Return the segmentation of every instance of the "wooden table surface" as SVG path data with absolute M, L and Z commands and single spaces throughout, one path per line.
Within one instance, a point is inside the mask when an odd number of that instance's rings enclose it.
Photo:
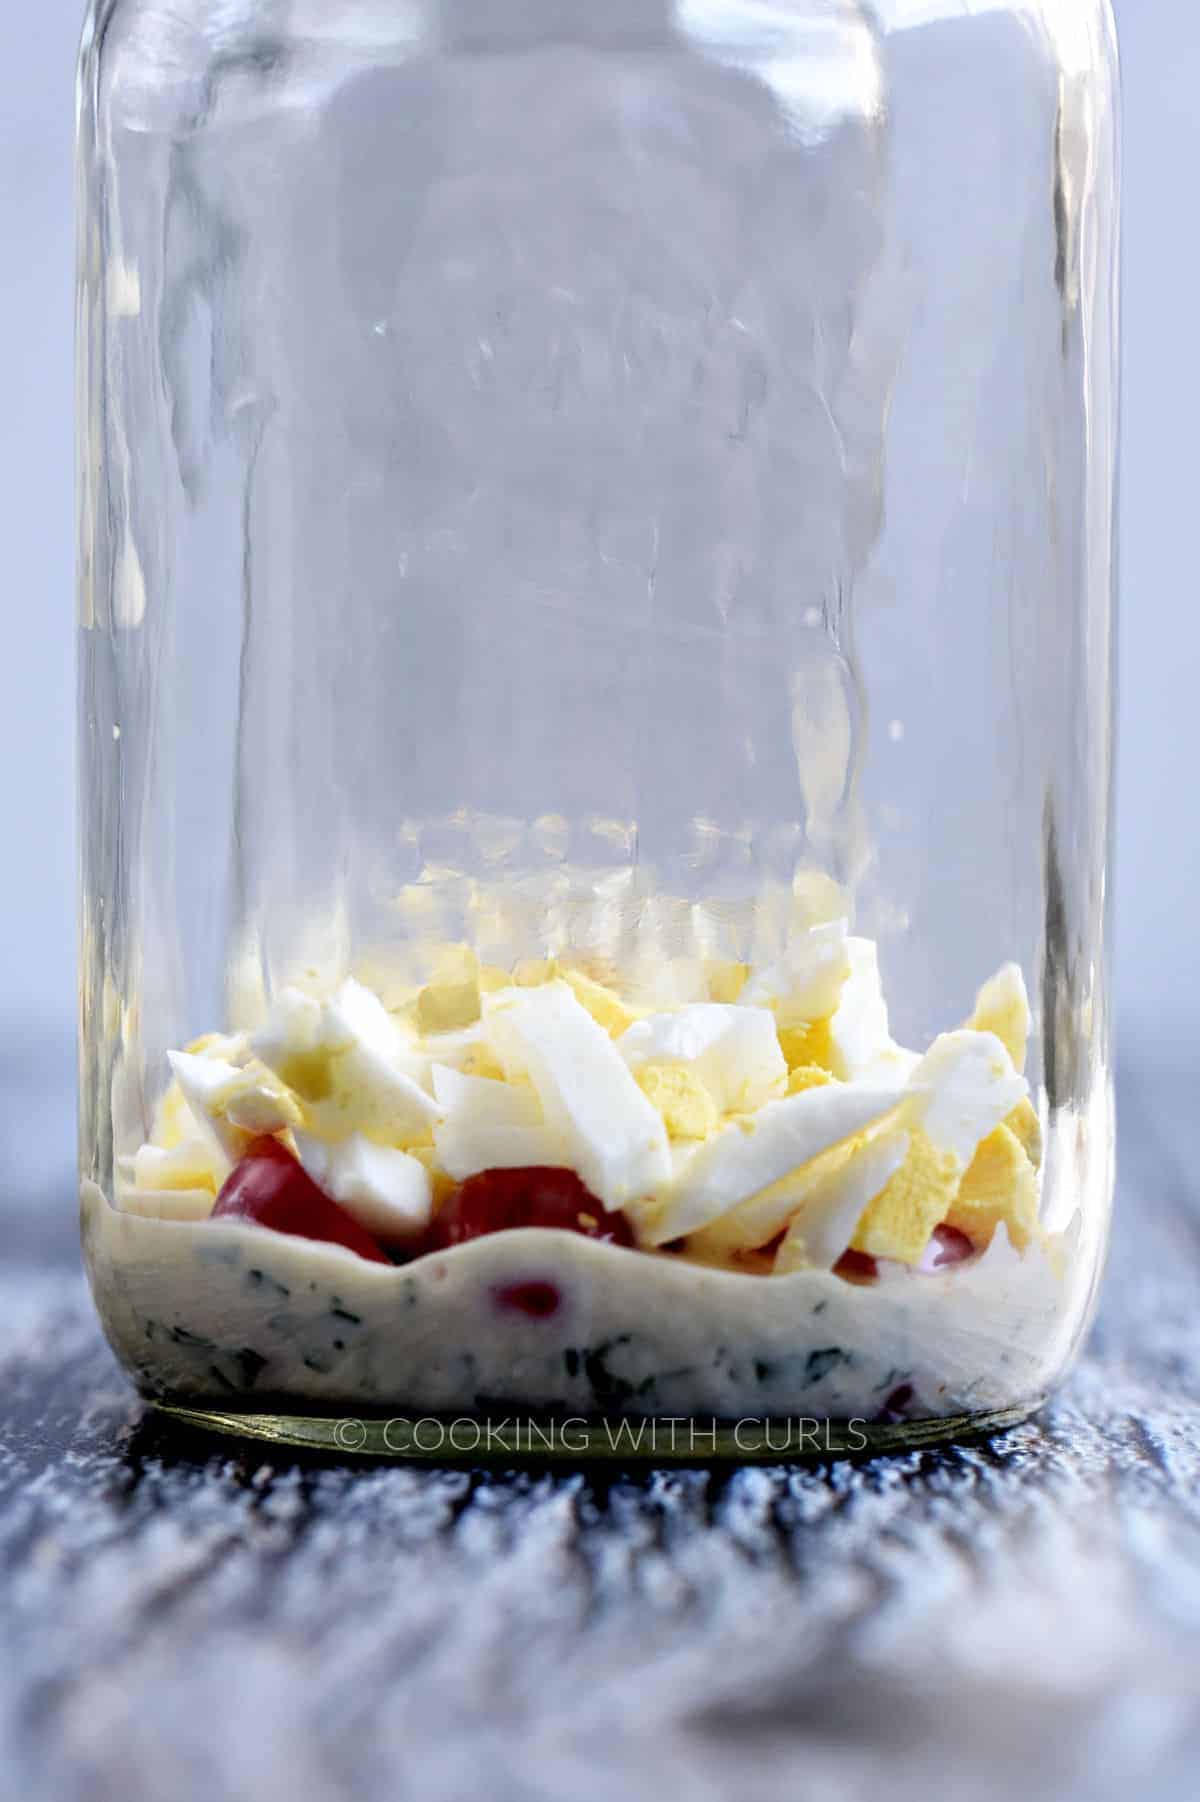
M 0 1273 L 0 1794 L 27 1802 L 192 1802 L 419 1798 L 419 1802 L 613 1802 L 613 1798 L 804 1802 L 1143 1797 L 1192 1802 L 1200 1795 L 1200 1195 L 1190 1129 L 1197 1110 L 1189 1082 L 1143 1075 L 1122 1085 L 1122 1176 L 1117 1238 L 1102 1313 L 1087 1356 L 1064 1394 L 1040 1419 L 984 1446 L 813 1468 L 550 1473 L 318 1464 L 169 1430 L 136 1401 L 99 1337 L 73 1251 L 73 1202 L 12 1196 L 0 1214 L 12 1250 Z

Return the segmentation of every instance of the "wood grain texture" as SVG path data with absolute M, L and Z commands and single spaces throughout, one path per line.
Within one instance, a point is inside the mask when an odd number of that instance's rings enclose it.
M 32 1802 L 391 1799 L 598 1802 L 671 1796 L 739 1802 L 1077 1797 L 1192 1802 L 1200 1789 L 1200 1199 L 1186 1141 L 1190 1090 L 1177 1082 L 1124 1084 L 1122 1206 L 1106 1297 L 1088 1356 L 1065 1393 L 1039 1420 L 980 1447 L 810 1468 L 540 1474 L 315 1464 L 178 1434 L 144 1413 L 102 1345 L 69 1244 L 69 1202 L 0 1271 L 0 1792 Z

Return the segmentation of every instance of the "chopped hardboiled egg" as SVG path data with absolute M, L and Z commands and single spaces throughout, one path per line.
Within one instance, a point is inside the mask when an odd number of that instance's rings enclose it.
M 564 1138 L 547 1127 L 537 1094 L 529 1084 L 474 1077 L 448 1067 L 435 1066 L 433 1073 L 434 1092 L 446 1115 L 434 1129 L 434 1145 L 441 1167 L 458 1182 L 485 1170 L 566 1165 L 567 1160 Z
M 194 1118 L 178 1082 L 172 1079 L 155 1108 L 150 1142 L 155 1148 L 171 1149 L 186 1141 L 194 1132 Z
M 740 1001 L 750 976 L 750 967 L 745 964 L 727 960 L 712 960 L 706 965 L 705 972 L 710 1000 L 717 1003 L 732 1004 Z
M 619 1051 L 635 1073 L 644 1065 L 680 1065 L 689 1067 L 708 1090 L 719 1112 L 749 1112 L 783 1093 L 788 1074 L 772 1014 L 763 1008 L 702 1003 L 651 1016 L 632 1025 L 618 1041 Z
M 478 960 L 467 947 L 457 946 L 449 949 L 439 960 L 434 979 L 421 990 L 416 1000 L 415 1017 L 419 1032 L 428 1036 L 466 1028 L 480 1019 L 481 983 Z
M 468 1114 L 478 1121 L 504 1125 L 534 1125 L 542 1122 L 542 1111 L 535 1092 L 527 1082 L 509 1083 L 503 1080 L 476 1077 L 451 1067 L 435 1065 L 432 1072 L 434 1094 L 448 1123 Z
M 561 971 L 556 960 L 549 958 L 524 958 L 517 963 L 510 980 L 491 993 L 500 993 L 503 989 L 513 986 L 524 988 L 541 986 L 547 983 L 560 979 Z
M 1004 1123 L 1022 1145 L 1035 1168 L 1040 1167 L 1043 1151 L 1041 1121 L 1032 1100 L 1028 1097 L 1018 1103 Z
M 868 1142 L 855 1141 L 844 1156 L 839 1150 L 820 1162 L 796 1187 L 796 1205 L 791 1214 L 789 1228 L 776 1253 L 773 1273 L 780 1275 L 804 1268 L 831 1269 L 847 1249 L 862 1213 L 905 1163 L 911 1145 L 908 1133 L 894 1130 Z
M 438 1034 L 422 1041 L 422 1051 L 430 1057 L 431 1069 L 440 1066 L 466 1074 L 503 1080 L 503 1071 L 489 1048 L 481 1020 L 458 1031 Z
M 720 1119 L 719 1109 L 711 1093 L 693 1067 L 683 1063 L 649 1062 L 635 1066 L 634 1075 L 639 1087 L 661 1116 L 671 1139 L 688 1141 L 703 1140 L 717 1129 Z
M 1024 1070 L 1031 1019 L 1028 995 L 1023 975 L 1018 965 L 1010 963 L 1001 968 L 979 991 L 972 1016 L 967 1025 L 974 1030 L 991 1032 L 1004 1044 L 1018 1073 Z
M 214 1195 L 210 1188 L 175 1188 L 157 1189 L 130 1187 L 121 1191 L 119 1201 L 120 1211 L 149 1218 L 173 1221 L 204 1221 L 212 1215 Z
M 828 1017 L 837 1008 L 844 984 L 852 973 L 847 927 L 845 920 L 836 920 L 797 934 L 790 942 L 782 958 L 762 971 L 752 973 L 738 997 L 740 1005 L 772 1008 L 780 1028 L 795 1027 Z
M 251 1036 L 251 1048 L 257 1056 L 301 1094 L 308 1085 L 306 1059 L 315 1059 L 321 1070 L 313 1070 L 316 1076 L 322 1075 L 325 1050 L 322 1031 L 324 1016 L 322 1003 L 306 993 L 290 987 L 284 989 L 276 996 L 266 1019 Z
M 433 1186 L 429 1172 L 421 1162 L 401 1150 L 375 1143 L 357 1133 L 334 1145 L 301 1132 L 296 1134 L 296 1145 L 301 1164 L 316 1184 L 383 1243 L 402 1244 L 419 1236 L 429 1223 L 432 1212 Z
M 387 1010 L 376 994 L 354 979 L 347 979 L 322 1006 L 321 1043 L 334 1054 L 371 1052 L 414 1080 L 422 1080 L 427 1076 L 428 1063 L 415 1040 Z
M 981 1140 L 1027 1097 L 1028 1085 L 1016 1070 L 1004 1045 L 991 1033 L 966 1029 L 941 1035 L 915 1069 L 912 1079 L 913 1090 L 929 1096 L 922 1110 L 921 1126 L 937 1149 L 954 1155 L 965 1172 Z
M 834 1146 L 885 1119 L 907 1098 L 906 1088 L 833 1083 L 768 1103 L 755 1114 L 735 1120 L 709 1139 L 683 1164 L 672 1183 L 647 1201 L 629 1209 L 641 1243 L 654 1246 L 692 1235 Z
M 910 1133 L 908 1153 L 904 1161 L 881 1191 L 868 1201 L 851 1242 L 853 1249 L 872 1256 L 914 1266 L 919 1264 L 936 1227 L 946 1220 L 964 1172 L 955 1154 L 939 1149 L 919 1127 Z
M 689 1242 L 689 1248 L 712 1260 L 764 1247 L 792 1224 L 797 1229 L 787 1268 L 799 1268 L 799 1246 L 808 1246 L 804 1262 L 821 1262 L 824 1245 L 841 1237 L 823 1267 L 830 1268 L 847 1247 L 865 1207 L 881 1191 L 907 1155 L 909 1139 L 903 1128 L 895 1125 L 853 1137 L 798 1168 L 730 1211 Z
M 816 1065 L 801 1065 L 789 1068 L 787 1090 L 789 1094 L 800 1093 L 810 1088 L 827 1086 L 835 1080 L 826 1068 Z
M 303 1104 L 303 1127 L 309 1134 L 336 1142 L 358 1132 L 381 1144 L 403 1147 L 426 1140 L 442 1110 L 424 1085 L 429 1061 L 371 991 L 350 978 L 322 1004 L 293 990 L 283 990 L 266 1024 L 253 1035 L 250 1046 L 259 1058 L 293 1088 Z
M 1000 1223 L 1005 1224 L 1011 1244 L 1022 1252 L 1037 1234 L 1039 1198 L 1036 1170 L 1024 1147 L 1007 1125 L 1002 1124 L 980 1142 L 974 1157 L 961 1182 L 944 1222 L 964 1233 L 978 1250 L 987 1249 Z
M 416 1005 L 416 1022 L 422 1034 L 431 1035 L 459 1030 L 466 1027 L 479 1018 L 480 992 L 478 979 L 455 982 L 431 983 L 421 990 Z
M 301 1123 L 303 1116 L 295 1096 L 271 1069 L 255 1058 L 240 1067 L 218 1057 L 177 1052 L 167 1054 L 175 1077 L 201 1132 L 212 1139 L 226 1159 L 235 1161 L 253 1136 L 278 1132 Z
M 847 1248 L 918 1267 L 939 1225 L 963 1234 L 979 1252 L 1000 1236 L 1019 1253 L 1038 1238 L 1041 1123 L 1021 1073 L 1031 1024 L 1021 971 L 1007 965 L 980 990 L 970 1025 L 938 1039 L 922 1060 L 892 1039 L 875 946 L 829 919 L 793 936 L 783 957 L 761 970 L 685 957 L 636 972 L 638 1006 L 585 970 L 543 960 L 507 975 L 462 946 L 447 947 L 425 989 L 409 989 L 398 1014 L 353 978 L 325 999 L 285 988 L 254 1035 L 210 1035 L 171 1057 L 174 1079 L 156 1109 L 152 1141 L 122 1166 L 121 1204 L 166 1217 L 201 1218 L 254 1136 L 285 1134 L 316 1184 L 379 1238 L 400 1246 L 418 1239 L 438 1199 L 479 1173 L 533 1167 L 571 1169 L 607 1210 L 624 1209 L 644 1247 L 686 1240 L 687 1254 L 707 1261 L 751 1257 L 781 1237 L 774 1269 L 831 1268 Z
M 190 1055 L 220 1058 L 227 1062 L 238 1064 L 245 1062 L 249 1050 L 248 1039 L 244 1033 L 226 1034 L 213 1032 L 204 1034 L 184 1046 L 185 1052 Z
M 163 1094 L 155 1110 L 151 1140 L 156 1147 L 170 1150 L 194 1135 L 196 1119 L 177 1080 L 172 1080 Z M 209 1033 L 191 1042 L 184 1048 L 187 1055 L 198 1057 L 219 1058 L 228 1063 L 240 1065 L 245 1061 L 248 1045 L 245 1036 Z
M 205 1190 L 214 1198 L 228 1169 L 228 1159 L 215 1148 L 210 1138 L 189 1138 L 166 1149 L 149 1143 L 140 1147 L 132 1159 L 134 1187 L 148 1191 L 185 1190 Z
M 637 1012 L 625 1004 L 614 990 L 578 971 L 564 967 L 560 973 L 562 980 L 566 982 L 579 1002 L 603 1030 L 615 1038 L 626 1032 L 638 1018 Z
M 562 1140 L 568 1161 L 594 1195 L 612 1210 L 653 1192 L 670 1177 L 668 1137 L 662 1118 L 639 1088 L 614 1043 L 565 983 L 555 981 L 533 990 L 513 989 L 485 998 L 484 1016 L 489 1042 L 510 1081 L 526 1075 L 536 1090 L 547 1126 Z
M 789 1078 L 794 1071 L 821 1068 L 831 1079 L 836 1060 L 830 1035 L 830 1021 L 826 1019 L 791 1028 L 781 1028 L 778 1035 L 781 1049 L 789 1071 Z
M 545 1126 L 507 1126 L 465 1120 L 444 1123 L 435 1129 L 435 1147 L 441 1168 L 457 1182 L 487 1170 L 503 1170 L 543 1167 L 575 1167 L 565 1148 L 563 1138 Z
M 1025 1097 L 1027 1087 L 1001 1042 L 993 1034 L 964 1029 L 939 1037 L 914 1072 L 911 1144 L 905 1163 L 867 1207 L 853 1240 L 854 1250 L 912 1265 L 918 1264 L 936 1226 L 947 1222 L 962 1180 L 980 1144 Z
M 882 992 L 877 949 L 873 941 L 855 936 L 846 941 L 850 972 L 828 1022 L 829 1052 L 833 1074 L 845 1080 L 903 1079 L 913 1073 L 919 1061 L 917 1055 L 900 1047 L 891 1036 L 887 1007 Z

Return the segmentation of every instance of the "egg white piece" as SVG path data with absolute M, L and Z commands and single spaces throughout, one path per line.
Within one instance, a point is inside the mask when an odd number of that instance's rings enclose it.
M 419 1087 L 428 1087 L 430 1061 L 415 1033 L 390 1014 L 374 992 L 353 978 L 347 978 L 323 1005 L 322 1041 L 334 1051 L 359 1055 L 370 1054 L 382 1061 L 389 1069 L 406 1076 Z
M 812 927 L 791 939 L 782 958 L 762 971 L 752 973 L 738 1000 L 740 1005 L 772 1008 L 779 1026 L 786 1029 L 828 1017 L 834 1011 L 852 969 L 848 940 L 846 920 L 841 919 Z
M 453 1180 L 462 1181 L 485 1170 L 543 1167 L 572 1168 L 574 1164 L 561 1135 L 544 1126 L 508 1126 L 465 1119 L 445 1123 L 435 1129 L 435 1143 L 439 1165 Z
M 513 1168 L 566 1165 L 568 1160 L 564 1138 L 547 1127 L 536 1092 L 528 1085 L 467 1076 L 449 1067 L 433 1066 L 434 1094 L 447 1113 L 433 1131 L 439 1165 L 458 1182 L 489 1168 Z
M 215 1033 L 207 1035 L 187 1049 L 189 1054 L 209 1059 L 217 1058 L 238 1066 L 245 1064 L 252 1055 L 248 1034 L 240 1033 Z
M 211 1138 L 194 1137 L 166 1150 L 152 1144 L 143 1144 L 130 1160 L 132 1180 L 137 1189 L 151 1191 L 210 1189 L 212 1194 L 219 1188 L 228 1168 L 227 1159 L 215 1150 Z
M 801 1268 L 832 1269 L 850 1244 L 860 1220 L 868 1205 L 880 1194 L 907 1157 L 911 1139 L 905 1131 L 890 1131 L 865 1144 L 843 1165 L 817 1169 L 799 1177 L 793 1192 L 794 1205 L 790 1210 L 791 1225 L 776 1255 L 773 1274 L 782 1275 Z
M 532 990 L 509 989 L 485 998 L 484 1017 L 490 1046 L 509 1079 L 527 1075 L 538 1094 L 547 1128 L 564 1142 L 567 1160 L 595 1196 L 610 1210 L 650 1193 L 668 1180 L 671 1168 L 667 1134 L 660 1115 L 642 1093 L 616 1046 L 563 982 L 552 982 Z
M 773 1016 L 764 1009 L 714 1003 L 698 1003 L 667 1014 L 656 1014 L 631 1026 L 618 1041 L 618 1048 L 631 1070 L 652 1062 L 682 1063 L 692 1066 L 722 1112 L 750 1111 L 782 1093 L 788 1075 Z
M 266 1024 L 252 1037 L 251 1047 L 266 1066 L 283 1073 L 296 1057 L 323 1058 L 327 1061 L 328 1093 L 304 1102 L 304 1126 L 309 1133 L 336 1142 L 360 1132 L 381 1143 L 399 1146 L 420 1139 L 441 1116 L 443 1111 L 425 1086 L 430 1065 L 416 1041 L 387 1012 L 379 998 L 354 979 L 347 979 L 330 999 L 319 1003 L 295 990 L 282 991 Z
M 904 1080 L 912 1075 L 920 1061 L 918 1055 L 899 1046 L 890 1034 L 888 1011 L 881 987 L 877 947 L 873 941 L 853 936 L 846 941 L 850 970 L 830 1022 L 830 1035 L 836 1061 L 835 1074 L 846 1080 Z
M 174 1074 L 202 1137 L 211 1142 L 219 1156 L 215 1166 L 222 1179 L 254 1135 L 278 1132 L 297 1123 L 300 1117 L 294 1098 L 274 1074 L 258 1061 L 241 1067 L 218 1057 L 171 1051 L 167 1054 Z
M 727 1213 L 690 1241 L 690 1248 L 707 1257 L 723 1258 L 765 1246 L 792 1222 L 794 1243 L 787 1268 L 799 1268 L 801 1262 L 830 1269 L 849 1244 L 861 1215 L 907 1156 L 910 1143 L 909 1134 L 897 1123 L 829 1157 L 820 1157 L 794 1170 Z
M 482 1020 L 467 1027 L 428 1036 L 421 1041 L 421 1051 L 429 1058 L 431 1069 L 440 1066 L 456 1070 L 470 1059 L 484 1040 Z
M 469 1119 L 482 1123 L 516 1127 L 543 1125 L 542 1110 L 535 1091 L 526 1084 L 516 1084 L 466 1075 L 452 1067 L 435 1065 L 432 1074 L 435 1099 L 445 1111 L 445 1124 L 449 1125 Z
M 1005 1046 L 993 1033 L 963 1029 L 941 1035 L 918 1065 L 913 1076 L 913 1093 L 925 1096 L 918 1106 L 918 1121 L 937 1151 L 953 1155 L 963 1170 L 967 1169 L 981 1140 L 1000 1124 L 1028 1093 L 1028 1083 L 1016 1070 Z
M 251 1036 L 250 1047 L 255 1056 L 277 1071 L 286 1058 L 313 1053 L 322 1045 L 323 1008 L 321 1002 L 297 989 L 285 988 L 275 997 L 267 1017 Z
M 354 1046 L 333 1059 L 334 1087 L 328 1098 L 305 1105 L 305 1121 L 310 1132 L 335 1141 L 359 1131 L 383 1144 L 402 1145 L 419 1141 L 441 1117 L 441 1110 L 435 1100 L 416 1080 L 397 1068 L 372 1048 Z
M 253 1053 L 274 1070 L 288 1058 L 319 1053 L 335 1055 L 354 1050 L 369 1050 L 418 1081 L 427 1074 L 428 1060 L 422 1054 L 417 1039 L 390 1015 L 377 995 L 352 977 L 347 979 L 323 1002 L 295 988 L 286 988 L 276 997 L 266 1021 L 251 1035 L 250 1046 Z
M 119 1211 L 147 1218 L 190 1222 L 210 1219 L 215 1197 L 208 1188 L 185 1189 L 177 1188 L 156 1189 L 129 1187 L 120 1191 L 118 1201 Z
M 697 1232 L 826 1151 L 882 1119 L 907 1099 L 910 1092 L 902 1085 L 830 1084 L 767 1103 L 756 1115 L 730 1124 L 704 1143 L 683 1166 L 673 1184 L 659 1195 L 655 1203 L 637 1212 L 638 1236 L 644 1244 L 657 1245 Z
M 357 1133 L 334 1145 L 303 1133 L 295 1134 L 299 1160 L 312 1179 L 363 1226 L 385 1243 L 401 1244 L 418 1236 L 429 1223 L 432 1213 L 432 1181 L 422 1162 L 400 1150 L 376 1144 Z

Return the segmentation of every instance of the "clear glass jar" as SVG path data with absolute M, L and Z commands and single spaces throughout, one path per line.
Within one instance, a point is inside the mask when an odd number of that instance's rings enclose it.
M 83 786 L 82 1165 L 85 1256 L 109 1339 L 146 1396 L 240 1431 L 376 1451 L 798 1452 L 943 1435 L 1027 1413 L 1061 1377 L 1085 1330 L 1103 1261 L 1114 1164 L 1106 970 L 1117 380 L 1117 52 L 1107 0 L 532 0 L 481 8 L 464 0 L 97 0 L 85 33 L 80 91 L 80 631 Z

